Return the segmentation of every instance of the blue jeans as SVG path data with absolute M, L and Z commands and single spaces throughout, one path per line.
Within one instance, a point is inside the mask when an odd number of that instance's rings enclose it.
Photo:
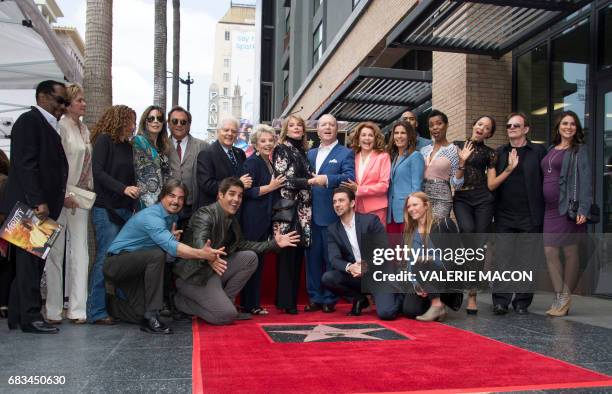
M 111 221 L 105 208 L 93 207 L 92 212 L 93 223 L 95 228 L 96 244 L 96 254 L 93 266 L 90 274 L 89 281 L 87 304 L 87 320 L 91 323 L 108 317 L 106 306 L 106 292 L 103 271 L 103 267 L 107 252 L 112 242 L 122 227 Z M 130 209 L 115 209 L 118 215 L 127 221 L 130 217 L 132 213 Z

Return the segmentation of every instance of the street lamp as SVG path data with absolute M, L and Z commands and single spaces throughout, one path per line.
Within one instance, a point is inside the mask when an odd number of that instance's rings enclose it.
M 187 77 L 188 78 L 184 79 L 179 76 L 178 77 L 179 81 L 183 84 L 187 85 L 187 111 L 190 111 L 190 88 L 194 81 L 195 80 L 190 77 L 190 73 L 188 71 Z M 174 76 L 174 73 L 170 71 L 167 71 L 167 73 L 173 76 Z M 171 77 L 166 77 L 169 78 L 173 78 Z

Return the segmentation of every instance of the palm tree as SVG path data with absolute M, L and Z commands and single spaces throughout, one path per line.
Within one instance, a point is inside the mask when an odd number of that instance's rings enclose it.
M 113 0 L 87 0 L 85 44 L 84 91 L 88 106 L 84 121 L 91 128 L 107 108 L 112 105 L 112 77 L 111 73 L 112 61 L 112 36 Z
M 173 0 L 173 54 L 172 99 L 172 105 L 173 107 L 178 105 L 179 97 L 179 84 L 180 66 L 179 68 L 180 60 L 180 0 Z
M 167 0 L 155 0 L 154 17 L 155 24 L 154 31 L 154 95 L 153 100 L 154 104 L 159 106 L 165 110 L 166 106 L 166 64 L 167 42 Z

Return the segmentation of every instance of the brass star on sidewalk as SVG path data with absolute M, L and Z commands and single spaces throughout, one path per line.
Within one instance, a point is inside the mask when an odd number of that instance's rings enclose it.
M 325 324 L 320 324 L 309 330 L 290 330 L 268 331 L 271 333 L 278 333 L 302 335 L 307 335 L 302 342 L 310 342 L 341 337 L 344 338 L 349 338 L 373 340 L 384 340 L 367 334 L 368 333 L 384 330 L 386 328 L 371 328 L 349 329 L 336 328 Z

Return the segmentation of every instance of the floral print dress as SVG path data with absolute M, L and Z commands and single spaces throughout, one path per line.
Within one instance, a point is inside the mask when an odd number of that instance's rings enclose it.
M 159 153 L 144 135 L 138 135 L 133 139 L 134 164 L 137 186 L 140 190 L 139 203 L 139 210 L 146 208 L 157 203 L 158 197 L 165 182 L 171 176 L 167 157 L 163 153 Z
M 272 163 L 276 177 L 285 176 L 287 179 L 285 186 L 279 189 L 281 199 L 297 200 L 297 230 L 301 237 L 300 242 L 300 246 L 309 247 L 311 240 L 312 201 L 311 188 L 308 184 L 308 179 L 312 177 L 313 172 L 307 159 L 306 154 L 301 145 L 302 141 L 293 140 L 289 138 L 284 142 L 276 146 L 273 153 Z M 273 222 L 273 232 L 279 231 L 284 234 L 290 231 L 290 224 L 282 222 Z

